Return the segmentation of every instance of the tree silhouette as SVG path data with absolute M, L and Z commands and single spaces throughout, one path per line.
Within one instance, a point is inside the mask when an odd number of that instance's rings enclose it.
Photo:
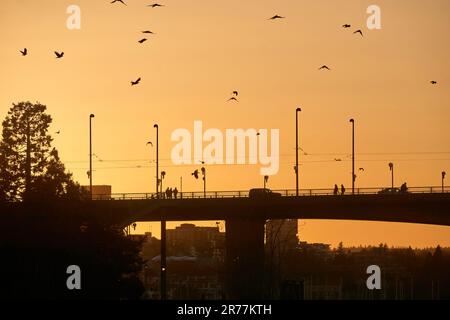
M 12 106 L 3 122 L 2 139 L 0 143 L 0 201 L 33 201 L 31 205 L 13 215 L 5 215 L 0 226 L 0 251 L 4 254 L 5 262 L 0 265 L 0 274 L 8 274 L 8 279 L 4 281 L 0 287 L 0 297 L 91 298 L 138 299 L 144 290 L 138 278 L 143 262 L 139 255 L 142 242 L 128 238 L 118 231 L 117 226 L 103 225 L 90 218 L 83 212 L 57 212 L 47 211 L 47 204 L 59 199 L 80 200 L 84 198 L 89 199 L 88 193 L 82 191 L 81 187 L 72 180 L 72 175 L 66 171 L 56 149 L 52 147 L 52 137 L 47 133 L 52 120 L 46 112 L 46 107 L 39 103 L 21 102 Z M 65 279 L 67 265 L 78 264 L 83 271 L 83 290 L 75 292 L 67 290 Z M 68 201 L 66 205 L 70 206 L 73 201 Z M 21 257 L 27 255 L 26 261 Z
M 45 113 L 47 107 L 39 103 L 22 102 L 12 105 L 3 123 L 2 138 L 0 145 L 0 200 L 15 201 L 35 199 L 42 199 L 70 197 L 82 197 L 81 187 L 72 180 L 72 175 L 66 172 L 65 168 L 60 160 L 57 150 L 52 147 L 52 138 L 48 132 L 52 120 L 51 116 Z

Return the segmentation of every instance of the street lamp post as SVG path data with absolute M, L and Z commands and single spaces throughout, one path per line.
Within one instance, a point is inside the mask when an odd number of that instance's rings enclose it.
M 180 177 L 180 197 L 182 200 L 183 196 L 183 179 L 184 178 Z
M 394 165 L 391 161 L 389 164 L 389 168 L 391 172 L 391 188 L 393 191 L 394 185 Z
M 93 177 L 92 170 L 92 120 L 95 116 L 94 114 L 90 114 L 89 119 L 89 143 L 90 147 L 89 158 L 90 156 L 89 162 L 89 166 L 90 166 L 89 170 L 90 188 L 90 197 L 91 201 L 93 199 L 92 186 L 92 175 Z
M 159 127 L 157 123 L 156 125 L 155 123 L 154 128 L 156 128 L 156 190 L 156 198 L 159 198 Z
M 163 190 L 163 181 L 165 177 L 166 173 L 167 172 L 163 171 L 161 172 L 160 187 L 160 191 L 161 195 L 164 195 Z
M 264 178 L 264 189 L 266 189 L 266 185 L 268 181 L 269 177 L 270 176 L 265 175 Z
M 297 108 L 296 111 L 296 164 L 295 168 L 296 180 L 296 196 L 299 196 L 299 157 L 298 153 L 299 149 L 299 134 L 298 129 L 299 131 L 298 120 L 298 115 L 300 111 L 301 113 L 301 108 Z
M 352 124 L 352 194 L 354 194 L 355 184 L 356 177 L 355 172 L 355 121 L 354 119 L 350 119 L 350 123 Z
M 160 247 L 161 255 L 160 266 L 161 270 L 160 283 L 160 296 L 161 300 L 166 300 L 166 270 L 167 266 L 166 255 L 166 221 L 161 219 L 161 249 Z M 157 198 L 159 198 L 158 186 L 159 176 L 159 127 L 156 123 L 153 128 L 156 128 L 156 190 Z
M 445 180 L 446 172 L 444 171 L 442 171 L 441 175 L 442 173 L 442 193 L 444 193 L 444 178 Z
M 202 167 L 201 170 L 203 178 L 203 184 L 204 198 L 206 198 L 206 171 L 205 167 Z

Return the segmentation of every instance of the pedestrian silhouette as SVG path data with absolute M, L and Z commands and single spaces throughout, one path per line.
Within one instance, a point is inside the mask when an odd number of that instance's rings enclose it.
M 406 182 L 402 184 L 400 190 L 401 193 L 407 193 L 408 187 L 407 188 L 407 184 Z
M 167 187 L 165 193 L 167 199 L 169 199 L 169 191 L 170 193 L 169 187 Z
M 175 189 L 173 191 L 174 198 L 177 199 L 178 190 L 175 186 Z
M 341 184 L 341 195 L 344 195 L 345 193 L 345 188 L 343 184 Z
M 338 195 L 339 189 L 337 185 L 338 184 L 335 184 L 334 189 L 334 195 Z

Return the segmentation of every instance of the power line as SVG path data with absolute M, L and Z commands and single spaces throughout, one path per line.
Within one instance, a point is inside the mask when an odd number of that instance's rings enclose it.
M 391 161 L 400 162 L 426 161 L 450 161 L 450 158 L 426 159 L 394 159 L 390 158 L 388 159 L 363 159 L 359 160 L 359 163 L 372 162 L 387 162 Z M 126 169 L 142 169 L 153 168 L 156 166 L 150 165 L 136 165 L 134 166 L 124 166 L 102 167 L 96 167 L 94 171 L 97 170 Z M 334 163 L 338 164 L 344 162 L 350 162 L 350 159 L 344 159 L 340 161 L 330 160 L 322 160 L 302 161 L 298 162 L 302 165 L 306 164 L 327 163 Z M 186 168 L 193 167 L 197 167 L 201 164 L 187 164 L 179 165 L 171 164 L 169 165 L 163 165 L 160 167 L 165 168 L 177 167 L 180 168 L 184 167 Z M 206 164 L 209 166 L 250 166 L 261 165 L 259 164 L 251 164 L 247 163 L 243 164 L 228 164 L 225 163 L 221 164 Z M 280 162 L 280 166 L 289 166 L 294 165 L 294 162 Z M 87 167 L 72 168 L 68 167 L 69 170 L 86 170 Z
M 396 155 L 421 155 L 446 154 L 450 154 L 450 151 L 439 151 L 437 152 L 378 152 L 360 153 L 356 153 L 356 155 L 368 156 Z M 105 160 L 95 160 L 94 162 L 100 163 L 117 162 L 141 162 L 152 163 L 156 160 L 148 159 L 107 159 Z M 308 153 L 303 155 L 303 157 L 322 156 L 351 156 L 350 153 Z M 89 160 L 69 160 L 64 163 L 85 163 L 89 162 Z M 222 157 L 225 161 L 229 159 L 234 159 L 238 160 L 243 158 L 247 160 L 247 154 L 246 156 L 240 157 L 235 156 L 233 157 Z M 287 157 L 295 156 L 295 154 L 280 154 L 279 156 L 284 158 Z M 163 161 L 171 161 L 171 158 L 159 158 L 160 162 Z M 393 159 L 389 159 L 388 161 Z

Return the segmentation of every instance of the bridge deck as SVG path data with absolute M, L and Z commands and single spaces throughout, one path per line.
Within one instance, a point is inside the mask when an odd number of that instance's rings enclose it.
M 315 219 L 348 220 L 383 221 L 427 224 L 444 225 L 450 226 L 450 193 L 411 193 L 409 194 L 390 194 L 386 195 L 376 194 L 336 196 L 303 196 L 295 197 L 291 196 L 266 199 L 254 199 L 246 197 L 237 198 L 220 198 L 162 199 L 124 200 L 119 201 L 111 200 L 105 200 L 78 202 L 58 201 L 50 203 L 0 203 L 0 214 L 51 212 L 62 218 L 71 214 L 79 214 L 106 224 L 126 225 L 139 221 L 186 221 L 209 220 L 250 219 Z
M 177 198 L 189 199 L 196 198 L 244 198 L 249 196 L 249 190 L 238 190 L 234 191 L 227 191 L 185 192 L 177 194 Z M 166 198 L 165 192 L 159 194 L 153 193 L 117 193 L 106 195 L 94 195 L 94 200 L 138 200 L 162 198 Z M 420 194 L 427 193 L 450 193 L 450 186 L 429 186 L 425 187 L 416 187 L 408 188 L 408 193 Z M 299 189 L 299 196 L 334 196 L 334 189 Z M 373 187 L 371 188 L 355 188 L 354 195 L 361 195 L 380 194 L 391 188 L 389 187 Z M 272 191 L 280 194 L 284 197 L 289 197 L 296 196 L 296 189 L 283 189 L 281 190 L 272 190 Z M 347 189 L 345 193 L 347 195 L 352 193 L 352 189 Z M 171 198 L 176 198 L 173 194 Z M 341 191 L 339 188 L 339 194 Z

